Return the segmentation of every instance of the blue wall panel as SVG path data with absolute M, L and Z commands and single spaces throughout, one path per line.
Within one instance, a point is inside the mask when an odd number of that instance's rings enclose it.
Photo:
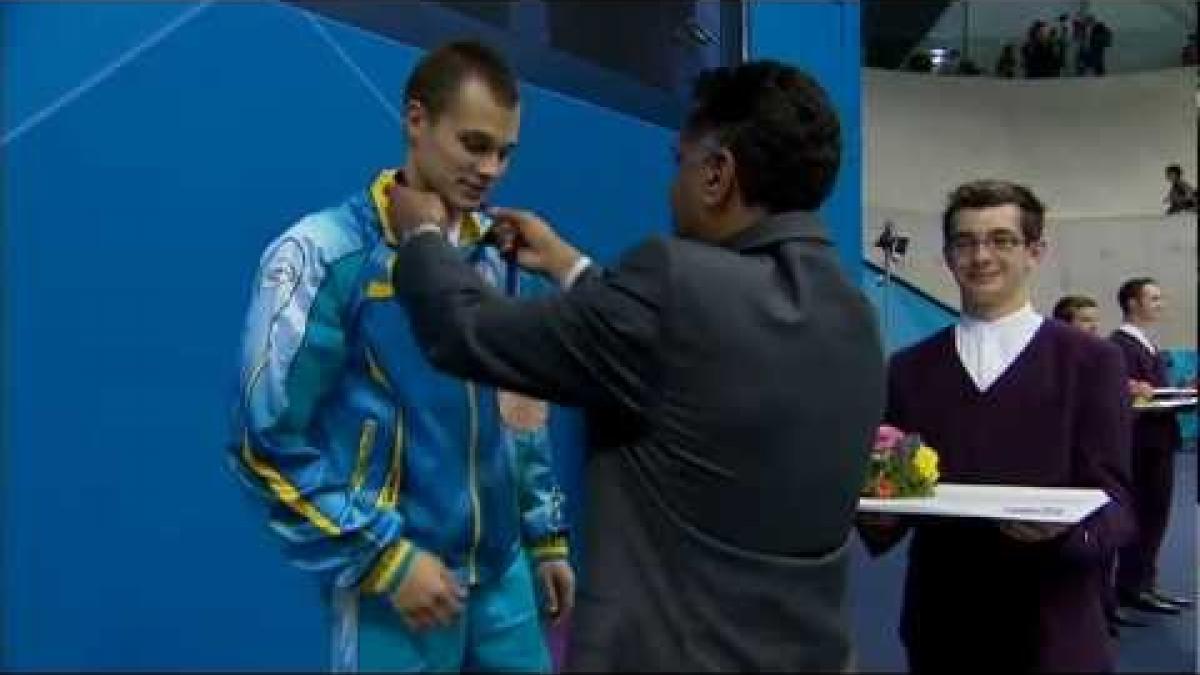
M 848 275 L 861 274 L 862 244 L 862 210 L 860 46 L 860 7 L 858 2 L 815 1 L 793 2 L 760 0 L 749 4 L 749 50 L 751 58 L 770 58 L 797 66 L 816 78 L 829 93 L 841 119 L 843 136 L 843 152 L 842 165 L 834 192 L 822 211 L 835 239 L 840 258 Z
M 884 334 L 885 348 L 889 354 L 912 345 L 932 335 L 939 330 L 953 324 L 957 319 L 957 313 L 949 311 L 922 294 L 914 292 L 904 285 L 893 282 L 889 285 L 878 268 L 864 264 L 861 288 L 876 308 Z
M 1191 350 L 1177 349 L 1168 351 L 1169 365 L 1168 376 L 1169 386 L 1186 387 L 1194 387 L 1197 376 L 1197 350 Z M 1194 409 L 1179 414 L 1177 418 L 1179 422 L 1183 441 L 1182 447 L 1186 451 L 1196 452 L 1197 446 L 1197 413 Z
M 241 312 L 253 263 L 270 233 L 301 213 L 301 199 L 325 201 L 363 179 L 363 169 L 386 156 L 375 140 L 396 131 L 328 49 L 322 48 L 301 16 L 272 3 L 210 8 L 60 112 L 6 146 L 6 219 L 15 258 L 11 286 L 15 395 L 10 470 L 15 541 L 8 562 L 9 660 L 17 668 L 218 667 L 306 667 L 323 658 L 317 593 L 299 573 L 280 565 L 257 512 L 248 509 L 220 463 Z M 294 644 L 294 648 L 262 650 L 261 645 Z

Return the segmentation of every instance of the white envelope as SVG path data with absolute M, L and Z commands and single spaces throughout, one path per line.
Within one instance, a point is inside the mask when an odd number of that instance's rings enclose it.
M 886 499 L 860 498 L 858 510 L 866 512 L 900 514 L 967 517 L 1072 524 L 1080 521 L 1109 501 L 1108 495 L 1100 489 L 1066 488 L 1048 488 L 1024 486 L 939 483 L 931 497 Z
M 1167 410 L 1182 409 L 1190 407 L 1195 407 L 1197 404 L 1197 396 L 1191 396 L 1193 397 L 1154 400 L 1143 403 L 1137 403 L 1132 406 L 1134 410 Z

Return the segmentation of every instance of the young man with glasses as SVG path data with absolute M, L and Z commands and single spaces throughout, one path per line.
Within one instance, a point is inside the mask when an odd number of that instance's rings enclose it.
M 988 180 L 964 184 L 953 191 L 943 217 L 944 258 L 960 290 L 963 315 L 959 323 L 892 357 L 889 369 L 887 423 L 919 434 L 941 453 L 942 481 L 953 482 L 1104 489 L 1112 501 L 1075 526 L 944 517 L 862 523 L 860 530 L 873 553 L 883 553 L 912 531 L 901 631 L 912 671 L 963 670 L 981 666 L 1008 671 L 1111 671 L 1115 663 L 1114 647 L 1108 638 L 1103 602 L 1112 552 L 1128 539 L 1131 530 L 1127 467 L 1129 401 L 1118 351 L 1105 341 L 1036 314 L 1030 303 L 1032 277 L 1045 254 L 1043 205 L 1028 188 L 1006 181 Z

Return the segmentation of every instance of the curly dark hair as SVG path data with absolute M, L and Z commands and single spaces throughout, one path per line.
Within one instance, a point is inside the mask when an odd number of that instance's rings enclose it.
M 1052 312 L 1053 317 L 1062 321 L 1069 323 L 1074 320 L 1078 310 L 1083 309 L 1098 307 L 1097 302 L 1091 297 L 1080 295 L 1066 295 L 1059 300 L 1055 305 Z
M 720 67 L 704 71 L 696 78 L 692 107 L 684 126 L 684 135 L 693 139 L 710 133 L 733 155 L 742 198 L 748 205 L 764 207 L 770 213 L 799 210 L 817 210 L 833 190 L 841 159 L 841 135 L 838 117 L 824 89 L 810 76 L 793 67 L 772 60 L 759 60 L 732 67 Z
M 483 43 L 469 40 L 446 43 L 425 55 L 416 66 L 407 83 L 405 90 L 405 101 L 420 101 L 430 112 L 431 117 L 436 118 L 445 111 L 465 80 L 471 77 L 477 77 L 484 82 L 500 103 L 509 108 L 515 107 L 519 100 L 518 83 L 511 69 L 498 53 Z
M 1117 302 L 1123 314 L 1128 316 L 1130 312 L 1130 305 L 1134 299 L 1140 299 L 1144 288 L 1150 285 L 1157 285 L 1157 281 L 1153 278 L 1149 277 L 1137 277 L 1125 281 L 1119 288 L 1117 295 Z
M 1018 206 L 1021 211 L 1021 225 L 1022 235 L 1028 243 L 1042 241 L 1045 219 L 1045 207 L 1029 188 L 1010 181 L 989 179 L 968 182 L 961 185 L 951 192 L 942 219 L 944 245 L 948 245 L 954 236 L 956 228 L 956 219 L 958 212 L 964 209 L 976 209 L 1010 205 Z

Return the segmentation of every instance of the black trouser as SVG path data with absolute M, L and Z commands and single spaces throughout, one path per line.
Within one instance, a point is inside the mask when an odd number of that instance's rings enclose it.
M 1154 443 L 1150 446 L 1134 447 L 1131 460 L 1134 509 L 1137 531 L 1132 541 L 1120 550 L 1118 567 L 1117 584 L 1120 594 L 1133 594 L 1153 588 L 1157 572 L 1157 558 L 1167 529 L 1171 508 L 1174 474 L 1174 450 Z
M 1119 568 L 1117 550 L 1105 556 L 1103 564 L 1105 572 L 1104 577 L 1103 604 L 1106 616 L 1110 618 L 1114 616 L 1119 606 L 1117 574 Z

